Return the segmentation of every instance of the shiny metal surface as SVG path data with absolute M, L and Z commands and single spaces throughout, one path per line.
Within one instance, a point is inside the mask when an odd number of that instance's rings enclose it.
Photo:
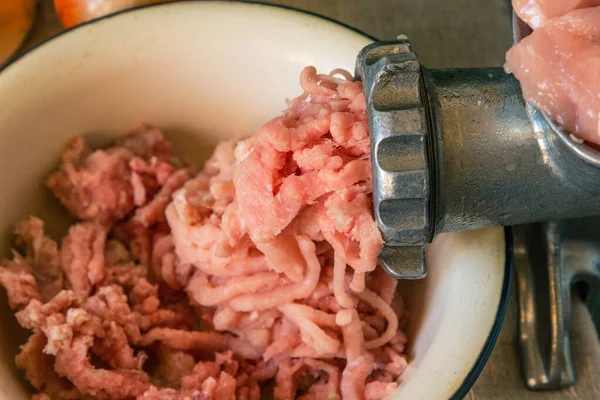
M 545 221 L 600 215 L 600 168 L 578 155 L 557 135 L 540 112 L 528 106 L 522 97 L 518 81 L 500 68 L 482 69 L 449 69 L 431 70 L 420 68 L 407 40 L 393 42 L 377 42 L 365 48 L 358 57 L 356 75 L 363 80 L 371 131 L 375 216 L 387 243 L 381 258 L 386 269 L 397 278 L 412 279 L 424 276 L 426 272 L 422 248 L 439 233 L 497 226 L 509 226 Z
M 575 378 L 570 346 L 571 306 L 571 292 L 583 284 L 586 300 L 593 314 L 596 309 L 595 322 L 598 328 L 598 312 L 600 308 L 600 247 L 598 246 L 600 222 L 599 218 L 589 218 L 584 220 L 573 220 L 540 224 L 532 224 L 513 227 L 514 235 L 514 260 L 519 298 L 519 343 L 521 360 L 525 383 L 529 389 L 539 390 L 563 388 L 574 384 Z
M 374 215 L 385 241 L 385 246 L 379 257 L 383 265 L 395 278 L 416 279 L 426 276 L 424 246 L 431 240 L 432 232 L 430 221 L 431 191 L 430 164 L 428 148 L 428 128 L 425 105 L 423 100 L 421 70 L 415 54 L 411 50 L 409 41 L 401 40 L 394 43 L 381 42 L 366 47 L 358 57 L 357 72 L 363 79 L 369 120 L 374 187 L 379 188 L 373 193 Z
M 455 231 L 487 227 L 496 225 L 509 226 L 542 221 L 600 215 L 600 169 L 587 163 L 567 148 L 544 121 L 534 117 L 532 122 L 518 83 L 514 77 L 499 69 L 424 70 L 433 123 L 431 127 L 434 137 L 437 174 L 437 197 L 435 211 L 434 233 Z
M 529 389 L 555 389 L 573 384 L 575 379 L 568 335 L 569 323 L 568 313 L 570 308 L 564 293 L 566 289 L 562 277 L 559 227 L 554 222 L 543 225 L 527 225 L 513 228 L 514 236 L 514 263 L 516 272 L 519 300 L 519 337 L 520 355 L 526 384 Z

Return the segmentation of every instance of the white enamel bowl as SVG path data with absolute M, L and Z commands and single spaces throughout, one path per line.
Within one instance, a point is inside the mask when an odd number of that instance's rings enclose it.
M 280 7 L 231 2 L 185 2 L 165 4 L 123 13 L 81 26 L 44 43 L 4 69 L 0 74 L 0 174 L 3 192 L 0 198 L 0 224 L 4 240 L 3 255 L 9 255 L 12 228 L 17 221 L 33 213 L 47 220 L 52 234 L 60 235 L 69 219 L 43 186 L 44 177 L 56 166 L 59 154 L 69 136 L 85 133 L 95 145 L 104 145 L 142 121 L 158 126 L 167 132 L 178 152 L 202 162 L 216 142 L 235 135 L 249 133 L 284 109 L 284 99 L 299 94 L 298 76 L 303 66 L 312 65 L 325 72 L 341 67 L 352 71 L 356 55 L 371 39 L 356 31 L 320 17 Z M 402 283 L 401 289 L 412 317 L 409 333 L 411 362 L 393 399 L 431 400 L 463 397 L 478 375 L 492 348 L 504 314 L 510 278 L 509 245 L 505 240 L 505 232 L 500 228 L 475 232 L 441 235 L 428 250 L 429 277 L 421 281 Z M 2 294 L 0 341 L 0 400 L 29 399 L 28 388 L 13 361 L 19 345 L 25 341 L 27 333 L 18 328 Z

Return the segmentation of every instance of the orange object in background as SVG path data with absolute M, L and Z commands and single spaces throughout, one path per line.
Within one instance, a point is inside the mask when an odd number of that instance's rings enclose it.
M 36 0 L 0 0 L 0 66 L 4 64 L 17 50 L 23 43 L 33 23 L 35 14 L 36 4 Z
M 91 20 L 123 10 L 149 4 L 166 2 L 171 0 L 54 0 L 54 5 L 60 21 L 64 28 L 71 28 L 87 21 Z

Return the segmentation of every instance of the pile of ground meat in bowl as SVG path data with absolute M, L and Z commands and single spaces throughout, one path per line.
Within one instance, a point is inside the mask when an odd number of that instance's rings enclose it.
M 180 2 L 131 11 L 77 28 L 41 46 L 0 72 L 0 177 L 4 187 L 0 202 L 0 227 L 3 237 L 0 262 L 0 400 L 51 399 L 384 399 L 446 399 L 472 384 L 494 341 L 506 295 L 505 243 L 502 229 L 440 236 L 428 249 L 428 277 L 419 281 L 397 283 L 376 266 L 383 242 L 372 213 L 369 132 L 362 86 L 349 74 L 357 54 L 371 40 L 338 24 L 294 11 L 261 5 L 230 2 Z
M 0 280 L 19 324 L 31 334 L 14 361 L 37 392 L 34 399 L 258 399 L 270 396 L 275 399 L 382 399 L 396 391 L 398 379 L 407 366 L 405 351 L 407 315 L 400 298 L 394 299 L 397 282 L 376 265 L 383 242 L 372 212 L 369 134 L 362 84 L 343 71 L 321 76 L 313 67 L 306 67 L 300 78 L 303 95 L 289 101 L 289 107 L 247 139 L 222 142 L 201 169 L 177 157 L 159 129 L 142 125 L 109 147 L 93 150 L 80 135 L 69 140 L 58 169 L 49 176 L 45 185 L 76 220 L 64 237 L 56 241 L 45 234 L 43 221 L 34 215 L 16 225 L 14 254 L 1 262 Z

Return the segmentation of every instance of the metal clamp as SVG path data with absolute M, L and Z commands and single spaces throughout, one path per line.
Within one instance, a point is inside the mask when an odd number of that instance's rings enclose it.
M 571 291 L 575 283 L 584 283 L 587 287 L 587 302 L 597 327 L 600 309 L 600 247 L 581 234 L 588 227 L 600 224 L 599 218 L 594 218 L 591 225 L 588 220 L 573 220 L 540 224 L 524 225 L 514 228 L 515 247 L 514 252 L 519 301 L 519 345 L 525 383 L 528 388 L 535 390 L 557 389 L 570 386 L 576 382 L 570 345 L 571 305 Z M 598 231 L 594 235 L 598 239 Z

